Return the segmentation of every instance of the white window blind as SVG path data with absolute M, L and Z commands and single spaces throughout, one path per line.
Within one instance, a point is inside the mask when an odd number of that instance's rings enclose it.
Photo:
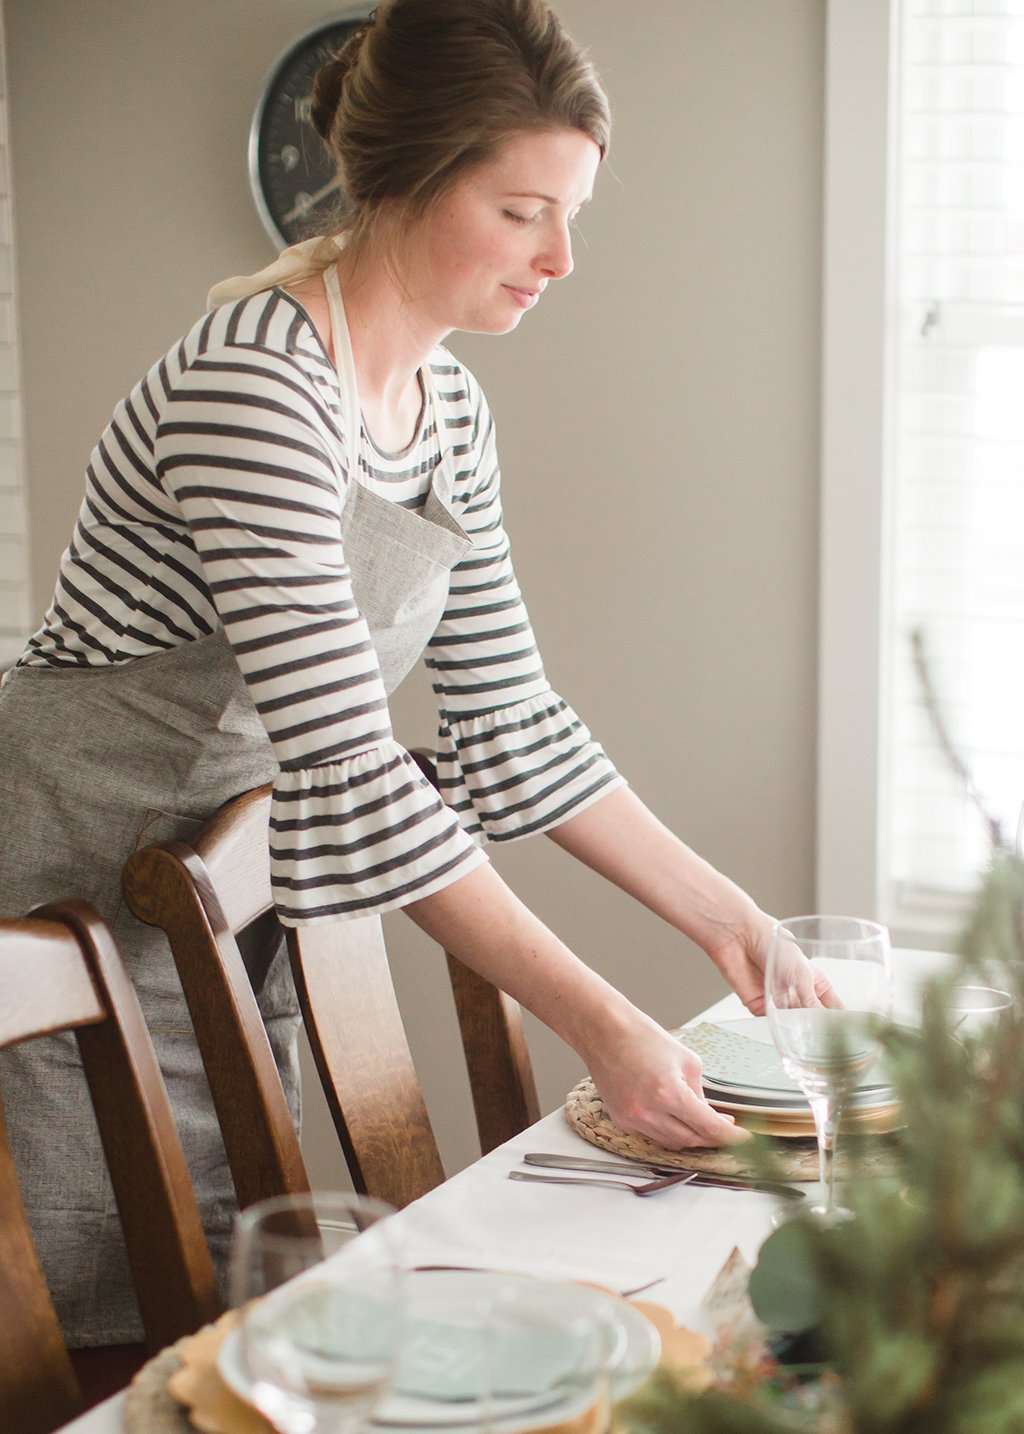
M 891 555 L 887 601 L 886 772 L 882 818 L 889 921 L 913 924 L 931 904 L 938 910 L 970 892 L 989 853 L 988 830 L 936 738 L 912 660 L 911 633 L 921 631 L 939 706 L 983 802 L 1013 840 L 1024 795 L 1024 0 L 900 0 L 897 17 L 895 135 L 891 167 L 895 254 L 892 321 L 898 326 L 887 401 L 890 421 L 888 493 Z

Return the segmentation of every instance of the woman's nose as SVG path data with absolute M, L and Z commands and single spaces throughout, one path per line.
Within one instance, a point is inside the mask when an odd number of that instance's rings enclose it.
M 560 279 L 572 273 L 574 265 L 572 253 L 572 244 L 570 232 L 566 229 L 548 246 L 538 261 L 539 266 L 546 275 L 553 279 Z

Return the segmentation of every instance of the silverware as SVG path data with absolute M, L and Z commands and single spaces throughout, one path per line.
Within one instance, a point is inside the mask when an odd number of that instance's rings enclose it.
M 608 1161 L 552 1154 L 529 1153 L 523 1156 L 524 1163 L 550 1168 L 632 1176 L 692 1174 L 694 1184 L 709 1188 L 726 1188 L 772 1194 L 785 1199 L 803 1200 L 805 1192 L 788 1185 L 742 1175 L 728 1176 L 715 1174 L 690 1168 L 651 1163 Z
M 697 1178 L 693 1173 L 676 1171 L 673 1175 L 648 1181 L 640 1185 L 627 1184 L 620 1181 L 579 1177 L 547 1175 L 533 1172 L 513 1170 L 509 1172 L 508 1178 L 512 1180 L 569 1185 L 604 1187 L 625 1191 L 640 1197 L 649 1196 L 673 1185 L 687 1185 L 695 1182 Z

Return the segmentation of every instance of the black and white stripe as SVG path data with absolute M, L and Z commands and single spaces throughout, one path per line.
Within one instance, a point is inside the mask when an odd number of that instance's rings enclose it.
M 432 360 L 442 422 L 457 474 L 454 505 L 475 546 L 453 572 L 448 604 L 426 654 L 440 708 L 439 769 L 448 805 L 441 803 L 393 736 L 384 688 L 366 622 L 355 603 L 339 525 L 353 455 L 341 425 L 335 370 L 303 311 L 285 292 L 269 290 L 213 311 L 163 357 L 118 407 L 89 460 L 84 500 L 47 617 L 22 658 L 22 664 L 88 667 L 124 663 L 202 638 L 223 626 L 280 764 L 271 817 L 272 872 L 279 913 L 289 923 L 385 911 L 441 888 L 484 859 L 470 837 L 506 840 L 555 825 L 621 781 L 580 721 L 548 684 L 512 567 L 501 515 L 499 474 L 492 420 L 476 380 L 443 349 Z M 441 446 L 427 407 L 419 436 L 401 455 L 385 454 L 365 440 L 358 445 L 358 480 L 415 512 L 424 504 Z

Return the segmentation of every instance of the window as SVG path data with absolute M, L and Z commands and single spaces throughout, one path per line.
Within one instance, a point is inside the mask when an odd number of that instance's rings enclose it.
M 937 737 L 912 655 L 911 634 L 920 632 L 939 709 L 984 805 L 1012 841 L 1024 793 L 1024 227 L 1024 0 L 832 0 L 829 17 L 829 157 L 826 284 L 821 772 L 819 900 L 879 913 L 904 941 L 947 937 L 954 929 L 989 851 L 988 827 Z M 857 156 L 838 103 L 853 104 L 869 73 L 869 151 Z M 855 436 L 841 414 L 844 394 L 829 378 L 830 355 L 859 397 L 853 406 L 868 433 Z M 837 778 L 846 703 L 861 764 Z M 855 223 L 850 194 L 859 191 L 871 235 L 858 240 L 836 234 L 836 223 Z M 850 553 L 836 555 L 844 537 L 835 527 L 836 515 L 854 520 Z M 842 444 L 850 443 L 869 476 L 851 475 Z M 850 595 L 842 593 L 843 572 L 860 567 Z M 860 616 L 863 628 L 852 649 L 842 647 Z M 844 255 L 850 292 L 839 290 Z M 843 830 L 844 801 L 855 820 Z M 853 481 L 856 499 L 836 486 Z M 865 304 L 859 323 L 851 308 Z

